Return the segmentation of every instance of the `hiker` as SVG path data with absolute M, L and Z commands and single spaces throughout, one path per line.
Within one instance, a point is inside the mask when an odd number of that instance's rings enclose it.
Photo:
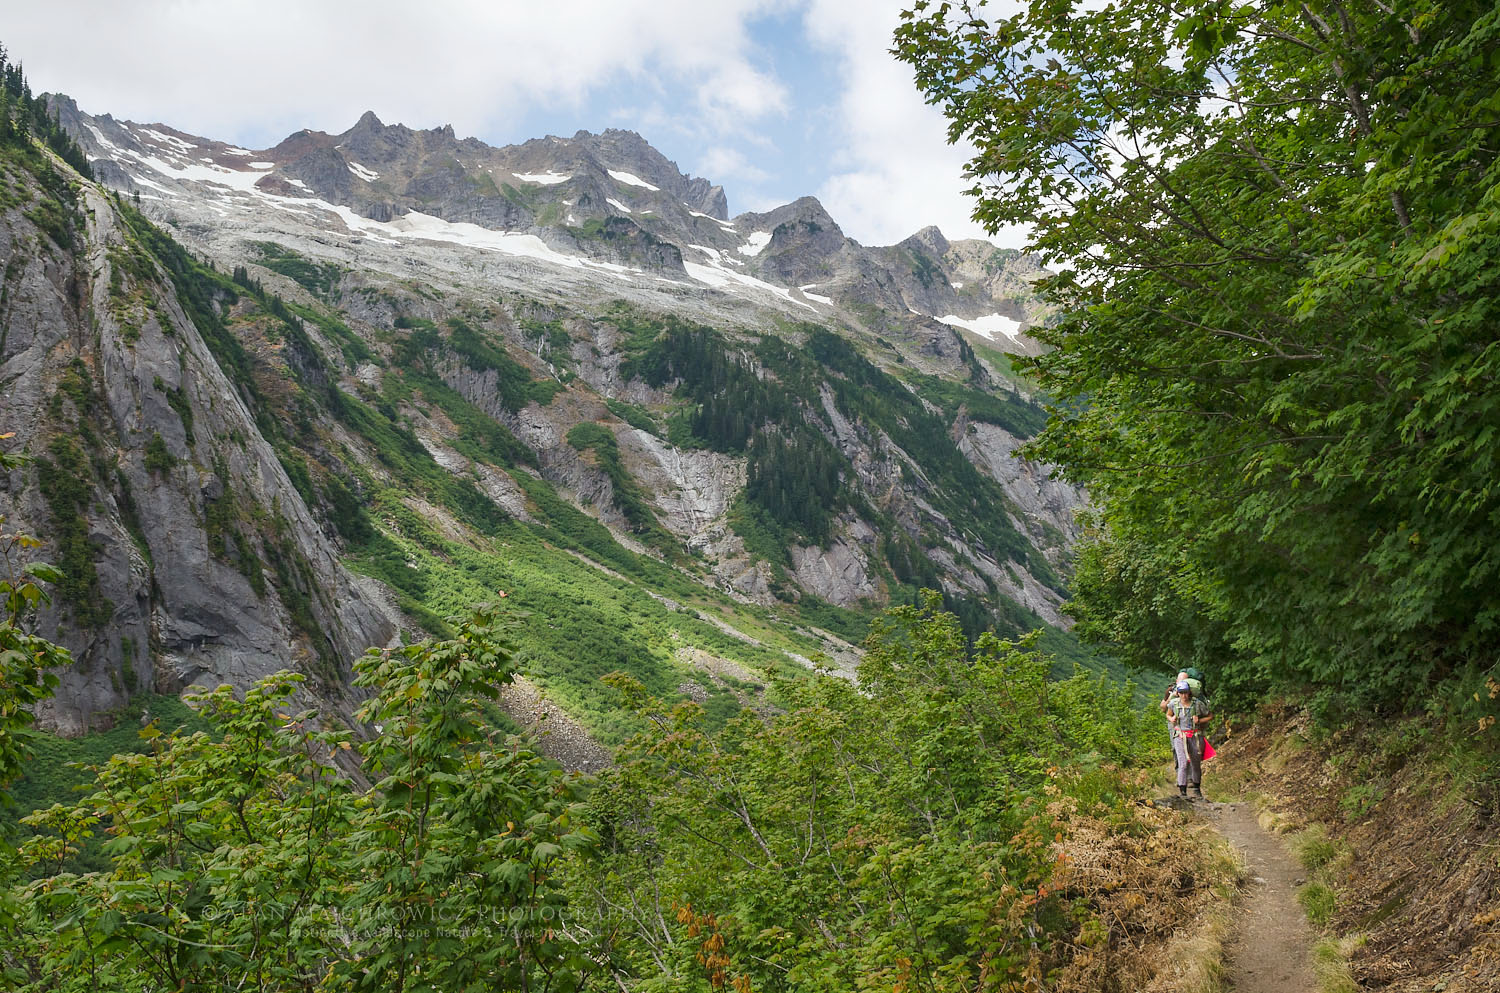
M 1184 670 L 1178 673 L 1177 677 L 1169 682 L 1167 686 L 1159 707 L 1165 718 L 1169 737 L 1169 749 L 1173 752 L 1174 764 L 1174 772 L 1177 765 L 1176 735 L 1171 718 L 1170 707 L 1175 695 L 1177 684 L 1188 679 L 1188 672 Z
M 1169 705 L 1168 714 L 1173 730 L 1174 751 L 1177 763 L 1177 783 L 1180 795 L 1186 797 L 1188 786 L 1192 786 L 1195 798 L 1202 799 L 1201 776 L 1207 728 L 1213 714 L 1206 700 L 1196 698 L 1188 680 L 1184 679 L 1176 683 L 1174 696 Z

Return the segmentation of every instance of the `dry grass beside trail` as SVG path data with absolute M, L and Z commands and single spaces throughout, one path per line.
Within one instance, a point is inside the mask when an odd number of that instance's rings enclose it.
M 1049 977 L 1048 990 L 1067 993 L 1217 993 L 1222 969 L 1222 946 L 1229 929 L 1229 906 L 1244 869 L 1234 850 L 1201 817 L 1144 800 L 1123 815 L 1117 811 L 1103 818 L 1085 815 L 1075 810 L 1052 811 L 1069 825 L 1066 837 L 1053 846 L 1060 863 L 1052 883 L 1080 924 L 1071 945 L 1055 950 L 1062 966 Z
M 1500 807 L 1484 786 L 1483 774 L 1453 756 L 1421 722 L 1402 722 L 1321 737 L 1301 718 L 1272 714 L 1222 747 L 1215 791 L 1255 794 L 1264 827 L 1286 834 L 1308 870 L 1303 905 L 1326 913 L 1322 922 L 1326 937 L 1316 950 L 1322 991 L 1380 990 L 1384 993 L 1493 993 L 1500 988 Z

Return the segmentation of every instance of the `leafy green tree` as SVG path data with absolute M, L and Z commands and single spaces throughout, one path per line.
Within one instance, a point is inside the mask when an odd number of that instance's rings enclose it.
M 238 696 L 228 685 L 195 696 L 217 733 L 167 734 L 148 726 L 151 753 L 116 756 L 96 771 L 95 793 L 78 805 L 51 807 L 25 819 L 41 832 L 23 846 L 22 858 L 36 879 L 9 895 L 15 917 L 3 953 L 12 988 L 31 990 L 571 990 L 579 987 L 590 963 L 558 927 L 565 907 L 552 873 L 566 851 L 590 842 L 574 820 L 575 785 L 517 742 L 488 731 L 487 706 L 515 670 L 494 609 L 481 608 L 458 626 L 457 638 L 368 654 L 357 664 L 357 684 L 374 692 L 359 712 L 377 731 L 368 741 L 294 705 L 303 677 L 282 673 Z M 59 870 L 78 839 L 95 830 L 107 831 L 108 871 L 79 875 Z
M 1049 660 L 1029 647 L 983 635 L 971 651 L 957 618 L 929 590 L 921 607 L 897 607 L 875 624 L 857 686 L 826 673 L 777 686 L 784 709 L 776 713 L 744 713 L 713 735 L 696 704 L 665 705 L 625 676 L 612 679 L 645 718 L 648 728 L 623 751 L 620 764 L 602 774 L 588 805 L 600 836 L 600 863 L 577 866 L 575 907 L 593 909 L 582 920 L 604 943 L 619 981 L 638 990 L 1012 989 L 1047 966 L 1051 936 L 1074 926 L 1060 904 L 1045 897 L 1056 857 L 1050 846 L 1059 827 L 1047 805 L 1084 782 L 1119 784 L 1116 775 L 1080 773 L 1079 758 L 1094 766 L 1138 756 L 1144 735 L 1159 736 L 1158 721 L 1134 710 L 1127 691 L 1084 678 L 1049 684 Z
M 44 544 L 34 536 L 6 529 L 4 516 L 0 514 L 0 806 L 13 807 L 16 801 L 4 787 L 19 776 L 29 756 L 35 705 L 51 695 L 59 679 L 49 670 L 71 663 L 70 652 L 36 635 L 31 625 L 38 608 L 50 601 L 41 584 L 61 582 L 61 571 L 30 558 Z M 9 888 L 22 867 L 11 836 L 0 835 L 0 937 L 12 934 L 24 909 Z M 8 473 L 29 461 L 25 456 L 0 451 L 0 473 Z M 0 953 L 0 977 L 8 974 L 9 961 Z M 0 441 L 8 441 L 14 434 L 0 435 Z
M 1033 248 L 1059 273 L 1046 288 L 1069 316 L 1034 334 L 1053 349 L 1033 366 L 1056 401 L 1051 426 L 1032 450 L 1089 487 L 1103 508 L 1103 533 L 1159 580 L 1171 575 L 1172 608 L 1158 615 L 1187 646 L 1201 617 L 1222 628 L 1245 689 L 1311 683 L 1327 698 L 1380 707 L 1422 698 L 1412 688 L 1492 664 L 1500 617 L 1500 490 L 1496 486 L 1500 397 L 1494 302 L 1500 298 L 1500 148 L 1494 140 L 1500 101 L 1500 16 L 1485 2 L 1119 3 L 1097 8 L 1066 0 L 1032 0 L 1010 17 L 974 5 L 922 2 L 897 30 L 896 53 L 915 68 L 918 86 L 950 116 L 950 136 L 974 142 L 975 216 L 988 225 L 1031 224 Z M 1109 572 L 1109 555 L 1085 559 L 1079 586 L 1086 615 L 1119 614 L 1135 596 L 1128 571 Z M 1132 653 L 1152 652 L 1151 640 L 1126 631 Z
M 44 545 L 38 538 L 5 528 L 5 517 L 0 514 L 0 805 L 11 806 L 14 801 L 4 787 L 19 774 L 28 754 L 27 742 L 34 719 L 32 707 L 50 696 L 58 678 L 49 670 L 71 663 L 70 652 L 37 636 L 31 626 L 36 610 L 51 600 L 41 583 L 59 583 L 63 577 L 59 569 L 30 559 L 33 553 Z M 0 451 L 0 472 L 7 473 L 29 462 L 25 456 Z M 12 439 L 14 433 L 0 434 L 0 441 Z

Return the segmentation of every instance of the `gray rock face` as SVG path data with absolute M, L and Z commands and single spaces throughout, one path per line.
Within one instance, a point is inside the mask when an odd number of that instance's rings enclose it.
M 931 225 L 922 229 L 900 244 L 914 251 L 919 251 L 935 259 L 943 259 L 950 250 L 950 244 L 937 227 Z
M 662 524 L 691 543 L 724 517 L 732 501 L 745 484 L 744 460 L 709 451 L 684 450 L 674 447 L 640 429 L 628 429 L 617 434 L 627 469 L 654 498 L 655 509 Z
M 1013 453 L 1023 443 L 1000 426 L 981 422 L 961 422 L 956 427 L 960 450 L 980 469 L 999 482 L 1019 513 L 1011 518 L 1051 560 L 1058 561 L 1081 535 L 1076 512 L 1087 503 L 1087 494 L 1080 488 L 1061 480 L 1051 478 L 1052 467 L 1018 457 Z
M 793 577 L 801 587 L 838 606 L 853 606 L 862 600 L 879 600 L 881 591 L 872 578 L 869 557 L 859 543 L 838 537 L 826 548 L 795 546 L 790 550 Z
M 177 691 L 190 682 L 245 684 L 283 668 L 311 672 L 318 690 L 337 699 L 345 692 L 339 674 L 319 659 L 348 660 L 370 645 L 386 643 L 395 629 L 346 573 L 164 277 L 145 282 L 114 269 L 132 248 L 111 202 L 87 185 L 79 202 L 85 246 L 76 254 L 54 244 L 14 208 L 0 227 L 0 255 L 12 260 L 4 335 L 0 337 L 0 433 L 14 431 L 39 461 L 35 468 L 12 473 L 0 495 L 0 511 L 11 524 L 51 540 L 45 556 L 66 566 L 89 592 L 85 601 L 59 596 L 41 618 L 41 632 L 72 650 L 77 663 L 62 674 L 57 695 L 38 712 L 43 725 L 65 734 L 80 734 L 139 690 Z M 86 536 L 87 562 L 68 558 L 55 543 L 76 522 Z M 271 543 L 294 568 L 281 577 L 252 566 L 242 556 L 266 557 Z M 304 602 L 313 627 L 295 622 L 289 602 Z M 76 485 L 87 497 L 70 504 L 61 494 Z M 147 465 L 148 441 L 161 445 L 157 463 Z M 275 532 L 254 525 L 257 518 L 275 522 Z M 90 586 L 82 580 L 90 566 L 97 577 Z

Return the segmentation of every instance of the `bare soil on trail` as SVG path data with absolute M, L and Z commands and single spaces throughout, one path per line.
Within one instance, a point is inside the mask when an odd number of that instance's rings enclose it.
M 1321 827 L 1335 846 L 1335 859 L 1322 869 L 1337 898 L 1327 933 L 1349 943 L 1348 971 L 1356 989 L 1382 993 L 1497 993 L 1500 989 L 1500 781 L 1489 768 L 1456 766 L 1445 742 L 1434 736 L 1426 719 L 1372 723 L 1319 737 L 1304 714 L 1294 708 L 1267 708 L 1255 725 L 1229 738 L 1211 780 L 1222 796 L 1253 790 L 1263 813 L 1288 832 Z
M 1295 895 L 1304 873 L 1281 839 L 1263 829 L 1253 808 L 1245 802 L 1203 804 L 1200 808 L 1223 835 L 1244 855 L 1247 884 L 1236 902 L 1233 929 L 1224 950 L 1226 988 L 1237 993 L 1306 993 L 1317 988 L 1311 950 L 1315 936 Z

